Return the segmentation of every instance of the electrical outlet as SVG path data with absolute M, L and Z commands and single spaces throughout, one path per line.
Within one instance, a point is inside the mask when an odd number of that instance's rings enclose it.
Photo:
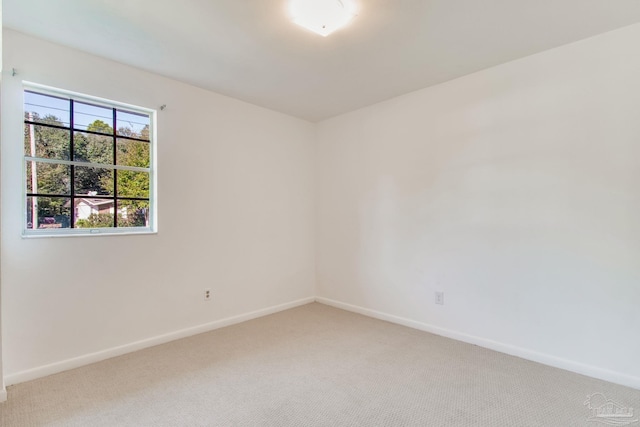
M 442 305 L 444 305 L 444 292 L 435 292 L 435 304 Z
M 205 289 L 204 292 L 204 300 L 208 301 L 209 300 L 211 299 L 211 289 Z

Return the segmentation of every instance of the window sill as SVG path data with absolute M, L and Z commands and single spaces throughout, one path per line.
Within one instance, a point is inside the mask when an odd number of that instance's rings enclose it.
M 72 237 L 85 237 L 108 236 L 119 236 L 142 235 L 154 235 L 158 233 L 157 230 L 153 230 L 146 228 L 134 230 L 132 229 L 120 230 L 101 228 L 97 228 L 93 229 L 66 229 L 63 231 L 23 231 L 22 238 L 26 239 L 39 238 L 48 238 L 53 237 L 57 238 Z

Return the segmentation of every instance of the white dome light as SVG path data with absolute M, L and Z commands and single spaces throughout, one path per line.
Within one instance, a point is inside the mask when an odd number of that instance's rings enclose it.
M 289 7 L 293 22 L 318 34 L 326 36 L 349 23 L 355 15 L 356 9 L 355 4 L 353 0 L 290 0 Z

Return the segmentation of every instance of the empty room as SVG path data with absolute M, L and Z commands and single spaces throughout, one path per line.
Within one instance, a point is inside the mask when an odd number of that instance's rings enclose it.
M 640 0 L 198 0 L 1 0 L 0 289 L 0 426 L 640 426 Z

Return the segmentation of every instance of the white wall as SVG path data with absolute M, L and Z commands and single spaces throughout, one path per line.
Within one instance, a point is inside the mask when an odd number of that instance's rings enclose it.
M 640 124 L 640 24 L 499 66 L 321 122 L 318 127 L 317 295 L 337 305 L 390 319 L 533 359 L 640 388 Z M 445 291 L 445 306 L 434 305 L 435 290 Z
M 2 294 L 1 271 L 1 261 L 0 264 L 0 402 L 5 401 L 6 399 L 6 391 L 3 372 L 2 355 L 2 333 L 1 329 L 2 323 Z M 2 85 L 2 38 L 2 0 L 0 0 L 0 88 Z M 0 224 L 1 222 L 1 214 L 0 216 Z M 2 127 L 0 122 L 0 129 Z M 0 258 L 1 256 L 1 250 L 0 252 Z M 0 193 L 1 195 L 1 188 Z
M 96 359 L 94 354 L 138 341 L 314 296 L 314 207 L 313 182 L 314 126 L 310 123 L 139 70 L 6 30 L 3 51 L 5 68 L 19 70 L 16 78 L 4 73 L 2 97 L 2 297 L 4 372 L 8 383 L 21 381 Z M 158 235 L 21 239 L 22 194 L 22 80 L 30 81 L 150 108 L 166 104 L 166 111 L 158 111 L 159 229 Z M 213 301 L 204 302 L 203 289 L 213 288 Z

